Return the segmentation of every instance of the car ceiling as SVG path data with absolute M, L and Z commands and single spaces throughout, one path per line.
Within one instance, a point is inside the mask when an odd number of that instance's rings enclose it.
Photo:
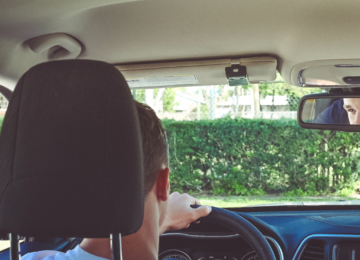
M 32 52 L 25 42 L 34 37 L 51 33 L 66 33 L 78 39 L 84 46 L 79 58 L 103 60 L 112 64 L 130 64 L 166 61 L 179 61 L 257 56 L 272 56 L 278 60 L 278 69 L 287 83 L 291 83 L 291 71 L 297 64 L 310 61 L 338 59 L 360 59 L 359 49 L 360 35 L 358 27 L 360 23 L 360 1 L 354 0 L 345 1 L 341 0 L 303 0 L 299 1 L 281 0 L 171 0 L 138 1 L 124 0 L 64 0 L 60 1 L 38 0 L 0 0 L 0 84 L 4 82 L 14 82 L 30 67 L 46 60 L 46 56 Z

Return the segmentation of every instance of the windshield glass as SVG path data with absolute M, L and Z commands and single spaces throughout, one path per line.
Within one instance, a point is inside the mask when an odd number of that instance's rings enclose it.
M 151 106 L 160 118 L 167 132 L 170 151 L 171 191 L 186 192 L 199 198 L 203 204 L 221 207 L 237 207 L 267 205 L 286 205 L 295 204 L 300 205 L 338 203 L 347 204 L 357 202 L 358 169 L 357 164 L 360 148 L 360 134 L 341 132 L 304 129 L 299 127 L 297 121 L 297 107 L 301 97 L 307 94 L 323 92 L 320 88 L 303 88 L 288 86 L 279 75 L 275 82 L 233 87 L 224 85 L 212 86 L 149 89 L 132 89 L 134 98 Z
M 1 132 L 1 128 L 3 120 L 4 117 L 8 106 L 8 102 L 6 98 L 0 93 L 0 130 Z
M 167 133 L 170 150 L 171 191 L 186 192 L 197 197 L 204 204 L 220 207 L 235 207 L 269 205 L 346 204 L 360 203 L 358 191 L 360 184 L 358 176 L 359 168 L 357 163 L 360 155 L 360 133 L 303 129 L 297 125 L 297 107 L 301 97 L 307 94 L 323 92 L 320 88 L 303 88 L 288 86 L 279 75 L 275 82 L 233 87 L 225 85 L 148 89 L 133 89 L 132 92 L 135 99 L 151 106 L 162 121 Z M 0 130 L 8 103 L 0 93 Z

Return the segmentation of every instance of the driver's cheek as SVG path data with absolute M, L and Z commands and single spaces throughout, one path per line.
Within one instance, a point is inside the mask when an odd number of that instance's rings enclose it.
M 360 113 L 358 111 L 354 114 L 354 118 L 352 124 L 354 124 L 359 125 L 360 123 Z

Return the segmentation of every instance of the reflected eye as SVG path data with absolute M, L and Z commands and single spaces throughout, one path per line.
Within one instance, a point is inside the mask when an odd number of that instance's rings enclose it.
M 347 112 L 350 113 L 355 113 L 357 111 L 354 109 L 348 109 Z

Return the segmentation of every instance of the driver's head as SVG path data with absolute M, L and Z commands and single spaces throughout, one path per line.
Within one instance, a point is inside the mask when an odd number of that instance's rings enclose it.
M 164 128 L 163 128 L 160 120 L 152 108 L 145 104 L 135 101 L 136 108 L 138 113 L 141 131 L 142 145 L 143 154 L 144 178 L 144 195 L 147 196 L 152 189 L 156 181 L 160 171 L 163 169 L 168 168 L 169 164 L 168 145 L 166 136 Z
M 347 112 L 350 124 L 352 125 L 356 125 L 360 124 L 360 98 L 345 98 L 343 99 L 344 103 L 344 108 Z
M 140 123 L 143 153 L 144 179 L 144 184 L 145 206 L 143 227 L 145 222 L 150 224 L 151 220 L 151 216 L 158 216 L 159 219 L 155 221 L 161 225 L 165 219 L 168 208 L 168 198 L 170 189 L 169 178 L 169 170 L 168 166 L 169 162 L 168 157 L 168 147 L 166 135 L 159 118 L 157 117 L 155 112 L 147 105 L 135 101 Z

